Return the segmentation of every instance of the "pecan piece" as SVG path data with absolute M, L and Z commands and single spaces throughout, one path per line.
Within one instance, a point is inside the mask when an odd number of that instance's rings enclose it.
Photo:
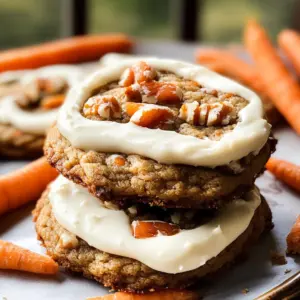
M 133 236 L 138 239 L 154 237 L 160 234 L 166 236 L 171 236 L 177 234 L 180 230 L 180 229 L 177 225 L 169 223 L 158 221 L 133 221 L 131 225 L 132 229 Z
M 114 96 L 106 95 L 102 96 L 96 96 L 89 98 L 87 102 L 84 104 L 83 111 L 84 116 L 99 116 L 107 120 L 119 118 L 121 117 L 121 108 L 118 102 Z
M 142 127 L 153 128 L 159 127 L 161 124 L 166 123 L 171 121 L 174 117 L 173 111 L 169 108 L 150 104 L 143 104 L 139 103 L 127 102 L 126 105 L 126 111 L 129 116 L 131 116 L 130 121 L 135 124 Z
M 193 125 L 212 126 L 223 125 L 227 125 L 231 122 L 232 116 L 233 106 L 227 101 L 210 104 L 205 103 L 200 105 L 198 102 L 194 101 L 195 102 L 183 104 L 180 109 L 179 118 L 180 118 L 188 123 Z

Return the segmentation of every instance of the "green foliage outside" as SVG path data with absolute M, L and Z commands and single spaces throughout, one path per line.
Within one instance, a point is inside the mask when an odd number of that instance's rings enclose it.
M 88 31 L 93 33 L 104 32 L 124 32 L 132 35 L 146 38 L 169 39 L 176 39 L 179 24 L 177 16 L 179 12 L 178 0 L 88 0 Z M 262 21 L 274 39 L 280 29 L 291 26 L 292 15 L 295 14 L 295 7 L 300 0 L 203 0 L 202 5 L 199 9 L 201 15 L 198 26 L 201 31 L 201 37 L 204 42 L 211 43 L 217 43 L 240 42 L 245 21 L 250 17 L 254 17 Z M 60 7 L 63 0 L 0 0 L 0 47 L 5 48 L 31 44 L 58 38 L 63 18 Z

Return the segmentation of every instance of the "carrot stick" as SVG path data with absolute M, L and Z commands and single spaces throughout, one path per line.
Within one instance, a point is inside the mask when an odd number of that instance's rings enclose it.
M 298 166 L 286 161 L 277 159 L 275 158 L 270 158 L 266 165 L 267 170 L 268 170 L 275 175 L 274 176 L 285 183 L 298 191 L 300 191 L 300 166 Z
M 287 237 L 286 242 L 287 240 L 287 252 L 293 254 L 300 254 L 300 215 L 299 215 L 290 232 Z
M 0 240 L 0 269 L 6 269 L 24 271 L 41 274 L 55 274 L 58 270 L 58 266 L 56 262 L 49 257 L 35 253 L 23 248 L 6 241 Z
M 279 35 L 278 36 L 278 43 L 280 47 L 284 52 L 285 54 L 289 59 L 295 68 L 298 74 L 300 75 L 300 58 L 299 54 L 300 50 L 300 35 L 296 32 L 292 30 L 287 29 L 282 31 L 281 31 Z
M 244 36 L 246 47 L 252 56 L 256 64 L 259 77 L 265 87 L 266 94 L 298 134 L 300 134 L 300 121 L 299 117 L 300 113 L 300 88 L 297 82 L 289 72 L 281 60 L 275 49 L 273 47 L 264 29 L 259 24 L 252 20 L 250 20 L 247 24 Z
M 259 93 L 264 93 L 264 87 L 261 81 L 259 80 L 256 68 L 235 56 L 228 51 L 224 50 L 210 49 L 200 50 L 196 53 L 196 58 L 198 63 L 206 65 L 215 71 L 233 78 Z
M 119 292 L 99 297 L 89 298 L 86 300 L 176 300 L 195 300 L 199 299 L 199 294 L 198 296 L 195 292 L 184 290 L 164 290 L 166 291 L 147 293 L 149 294 L 135 294 L 131 293 Z
M 2 51 L 0 53 L 0 72 L 8 70 L 14 70 L 30 68 L 35 68 L 48 65 L 66 63 L 77 63 L 87 61 L 97 60 L 103 55 L 109 52 L 129 52 L 132 47 L 133 43 L 127 36 L 120 34 L 108 34 L 106 35 L 90 35 L 74 37 L 45 43 L 43 44 L 30 46 Z
M 58 174 L 56 170 L 49 165 L 45 157 L 43 157 L 31 163 L 30 163 L 24 167 L 9 174 L 0 177 L 0 215 L 1 215 L 13 209 L 18 208 L 27 203 L 31 201 L 37 200 L 48 184 L 57 177 Z
M 47 110 L 59 107 L 62 105 L 65 99 L 65 95 L 63 94 L 57 94 L 59 95 L 54 95 L 48 96 L 42 99 L 41 104 L 41 108 Z

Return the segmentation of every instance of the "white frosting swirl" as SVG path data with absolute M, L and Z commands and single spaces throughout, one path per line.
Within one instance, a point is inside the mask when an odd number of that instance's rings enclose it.
M 0 103 L 0 123 L 10 124 L 16 128 L 24 132 L 41 135 L 45 134 L 47 129 L 52 125 L 56 118 L 58 109 L 54 109 L 47 111 L 25 111 L 18 106 L 15 101 L 16 95 L 7 96 L 2 99 Z M 21 75 L 24 75 L 20 79 L 21 85 L 24 85 L 35 78 L 46 78 L 49 76 L 59 76 L 65 78 L 70 86 L 80 82 L 83 75 L 79 68 L 67 65 L 53 65 L 55 66 L 44 67 L 39 69 L 28 71 Z
M 135 259 L 158 271 L 174 274 L 192 270 L 204 265 L 207 261 L 216 256 L 241 235 L 248 227 L 258 206 L 262 203 L 259 191 L 256 187 L 243 198 L 247 200 L 236 200 L 230 203 L 224 208 L 209 222 L 194 229 L 182 230 L 174 236 L 160 236 L 143 239 L 137 239 L 133 237 L 128 216 L 121 210 L 115 210 L 104 207 L 101 201 L 93 196 L 84 188 L 68 180 L 61 175 L 50 185 L 49 199 L 52 205 L 54 215 L 58 222 L 67 230 L 86 241 L 89 245 L 105 252 Z
M 162 163 L 213 167 L 226 164 L 246 156 L 252 152 L 258 152 L 265 144 L 269 135 L 271 126 L 263 118 L 263 107 L 260 99 L 254 92 L 239 84 L 215 73 L 201 66 L 173 60 L 152 58 L 142 58 L 148 63 L 155 68 L 169 71 L 188 79 L 194 80 L 205 87 L 218 90 L 237 94 L 248 100 L 249 104 L 239 112 L 239 122 L 233 130 L 224 134 L 220 141 L 213 141 L 209 139 L 203 139 L 179 134 L 175 132 L 156 129 L 143 128 L 130 122 L 125 124 L 109 121 L 95 121 L 84 118 L 80 112 L 82 105 L 91 94 L 94 89 L 113 81 L 119 79 L 124 70 L 141 58 L 127 58 L 114 63 L 109 67 L 104 67 L 91 75 L 80 85 L 71 90 L 58 115 L 57 125 L 60 132 L 70 141 L 73 146 L 81 149 L 108 152 L 135 153 L 155 160 Z

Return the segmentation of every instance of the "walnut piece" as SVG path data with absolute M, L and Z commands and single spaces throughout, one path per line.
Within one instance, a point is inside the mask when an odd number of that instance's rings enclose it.
M 84 104 L 83 111 L 84 116 L 99 116 L 103 118 L 108 120 L 120 118 L 121 116 L 121 108 L 118 102 L 114 96 L 107 95 L 103 96 L 97 96 L 89 98 L 87 102 Z
M 233 115 L 233 106 L 227 101 L 210 104 L 205 103 L 200 105 L 198 102 L 194 101 L 195 102 L 183 104 L 180 109 L 179 118 L 180 118 L 188 123 L 196 126 L 198 125 L 207 126 L 228 125 L 232 121 Z

